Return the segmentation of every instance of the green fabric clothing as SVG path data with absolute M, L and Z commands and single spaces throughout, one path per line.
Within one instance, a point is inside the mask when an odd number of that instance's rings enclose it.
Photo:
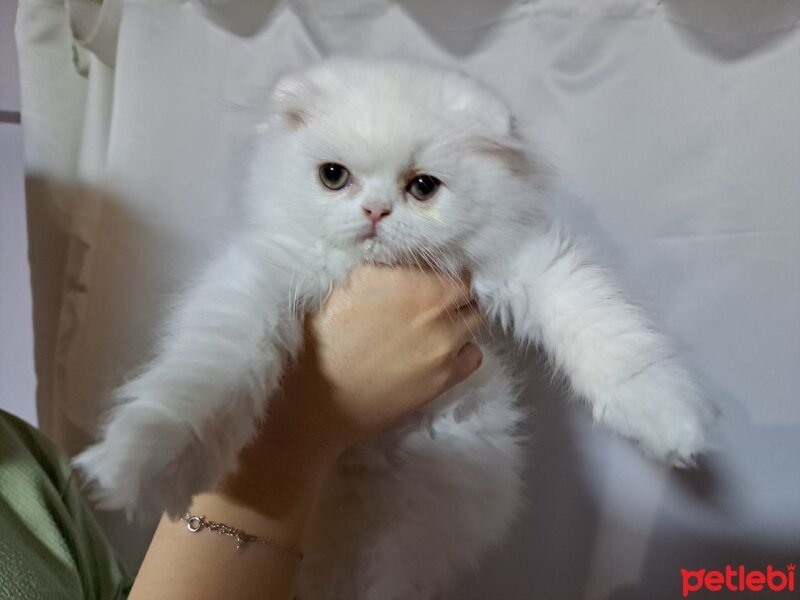
M 111 600 L 127 597 L 132 582 L 82 499 L 68 457 L 36 430 L 21 420 L 0 410 L 0 600 Z

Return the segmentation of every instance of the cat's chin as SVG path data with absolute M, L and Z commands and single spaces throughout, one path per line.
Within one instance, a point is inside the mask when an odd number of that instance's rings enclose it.
M 399 259 L 398 252 L 389 247 L 383 240 L 376 236 L 366 237 L 359 242 L 357 250 L 363 262 L 373 262 L 389 264 L 396 263 Z
M 380 235 L 372 235 L 360 238 L 353 246 L 353 252 L 350 256 L 354 258 L 356 264 L 381 264 L 393 266 L 405 265 L 421 267 L 426 264 L 431 265 L 426 257 L 436 252 L 436 258 L 435 269 L 456 274 L 466 268 L 462 257 L 449 255 L 442 249 L 429 250 L 425 253 L 416 251 L 414 247 L 396 246 L 393 241 Z

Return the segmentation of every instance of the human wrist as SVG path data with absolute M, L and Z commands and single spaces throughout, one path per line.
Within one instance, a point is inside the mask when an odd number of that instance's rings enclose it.
M 280 517 L 289 513 L 293 504 L 311 505 L 316 498 L 329 469 L 327 463 L 321 460 L 307 461 L 293 460 L 281 461 L 274 457 L 270 457 L 256 468 L 248 465 L 242 466 L 235 472 L 226 477 L 215 491 L 237 503 L 248 507 L 269 517 Z
M 229 476 L 211 494 L 198 496 L 196 509 L 201 510 L 208 506 L 208 517 L 223 522 L 227 517 L 233 526 L 244 529 L 249 533 L 281 544 L 285 544 L 301 549 L 306 526 L 316 508 L 317 499 L 327 471 L 322 464 L 315 463 L 306 467 L 301 467 L 295 462 L 294 467 L 271 458 L 256 471 L 250 467 L 242 468 Z
M 192 532 L 205 529 L 200 523 L 207 522 L 224 525 L 232 530 L 237 530 L 251 540 L 256 538 L 274 549 L 281 550 L 288 555 L 301 556 L 306 514 L 295 511 L 281 518 L 274 518 L 264 514 L 253 507 L 241 503 L 223 492 L 214 491 L 196 496 L 183 520 Z M 234 548 L 242 543 L 238 538 L 229 540 Z M 250 543 L 244 544 L 249 547 Z
M 323 446 L 297 443 L 300 438 L 284 430 L 279 431 L 273 428 L 265 428 L 258 435 L 256 441 L 241 451 L 238 468 L 226 477 L 214 492 L 234 504 L 256 512 L 267 519 L 285 521 L 295 527 L 301 528 L 315 508 L 317 498 L 329 471 L 339 455 Z

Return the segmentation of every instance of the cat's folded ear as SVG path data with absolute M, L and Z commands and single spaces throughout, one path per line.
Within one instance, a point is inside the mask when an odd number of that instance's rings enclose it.
M 497 95 L 474 80 L 457 72 L 449 72 L 443 83 L 442 91 L 444 103 L 450 110 L 462 113 L 472 123 L 480 124 L 480 130 L 475 132 L 472 147 L 475 151 L 499 161 L 511 175 L 523 179 L 529 179 L 540 171 L 535 168 L 526 151 L 524 143 L 516 130 L 515 121 L 510 109 Z
M 443 98 L 447 106 L 454 111 L 461 112 L 486 126 L 493 136 L 506 137 L 517 137 L 513 115 L 507 105 L 495 94 L 472 79 L 457 72 L 450 72 L 443 82 Z
M 271 106 L 273 113 L 279 115 L 291 129 L 297 129 L 306 124 L 308 111 L 310 107 L 310 103 L 315 93 L 314 84 L 307 78 L 297 74 L 291 74 L 280 79 L 273 89 L 271 97 Z

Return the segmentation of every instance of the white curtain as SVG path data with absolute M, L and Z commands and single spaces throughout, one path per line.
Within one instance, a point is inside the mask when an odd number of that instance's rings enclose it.
M 534 406 L 527 509 L 511 539 L 452 592 L 451 599 L 594 599 L 675 598 L 680 592 L 680 569 L 783 565 L 800 557 L 800 123 L 800 3 L 796 0 L 395 0 L 300 1 L 232 0 L 210 4 L 173 0 L 20 0 L 17 26 L 27 167 L 27 192 L 40 424 L 72 453 L 90 440 L 111 388 L 148 356 L 165 302 L 223 235 L 239 170 L 231 148 L 242 124 L 241 109 L 278 75 L 331 54 L 408 57 L 463 68 L 506 95 L 535 151 L 559 171 L 558 202 L 565 219 L 593 240 L 634 293 L 678 343 L 725 414 L 718 449 L 700 472 L 677 474 L 645 461 L 627 444 L 593 428 L 582 410 L 561 403 L 559 392 L 534 368 L 525 401 Z M 118 522 L 109 525 L 131 563 L 136 564 L 146 541 L 146 530 L 133 534 Z

